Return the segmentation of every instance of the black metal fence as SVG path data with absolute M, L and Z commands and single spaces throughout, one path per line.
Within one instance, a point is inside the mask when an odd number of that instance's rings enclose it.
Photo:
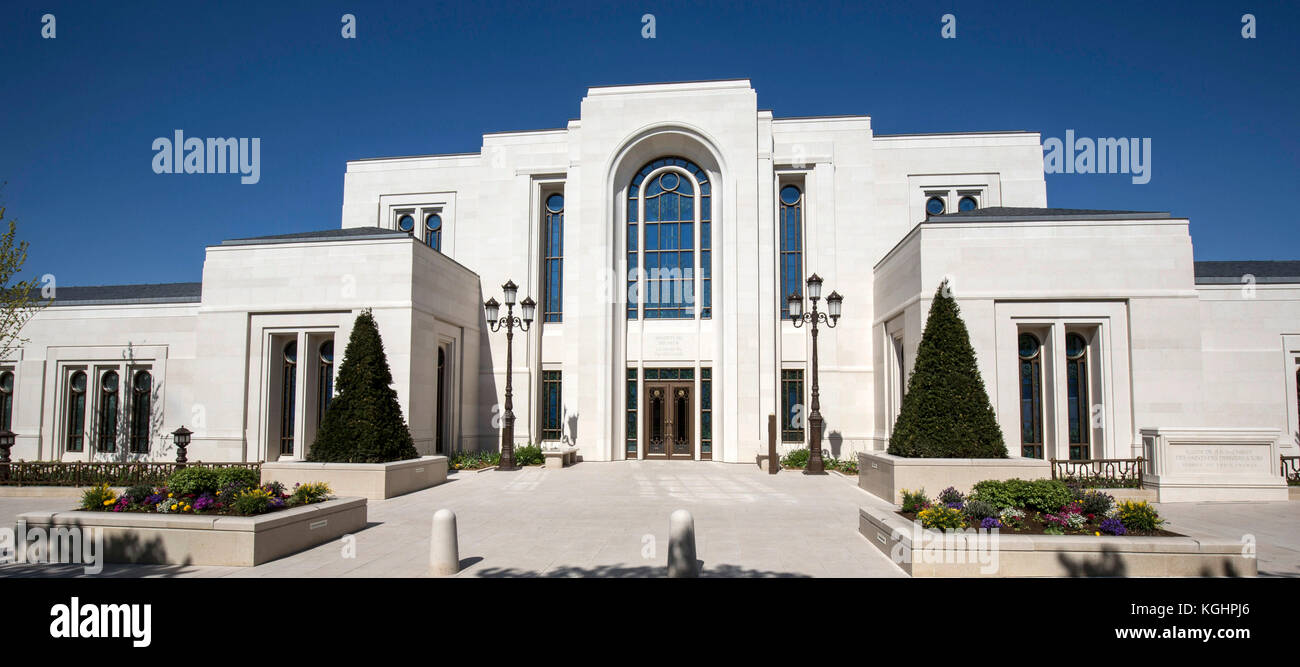
M 161 485 L 177 469 L 183 467 L 227 468 L 235 467 L 248 468 L 260 473 L 261 462 L 193 462 L 182 464 L 171 462 L 13 462 L 0 464 L 0 485 L 18 486 L 89 486 L 106 483 L 112 486 Z
M 1075 483 L 1098 488 L 1142 488 L 1145 458 L 1139 457 L 1128 459 L 1096 459 L 1072 460 L 1050 459 L 1052 474 L 1052 479 L 1058 479 L 1071 484 Z
M 1280 456 L 1280 473 L 1287 481 L 1288 485 L 1300 485 L 1300 456 Z

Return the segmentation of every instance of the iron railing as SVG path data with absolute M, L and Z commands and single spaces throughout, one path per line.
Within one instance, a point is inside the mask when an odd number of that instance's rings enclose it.
M 1076 483 L 1099 488 L 1143 488 L 1144 456 L 1130 459 L 1090 459 L 1072 460 L 1050 459 L 1052 475 L 1052 479 L 1058 479 L 1070 483 Z
M 183 467 L 227 468 L 248 468 L 260 473 L 261 462 L 193 462 L 182 464 L 171 462 L 13 462 L 0 464 L 0 485 L 19 486 L 89 486 L 106 483 L 112 486 L 161 485 L 176 470 Z
M 1286 480 L 1289 485 L 1300 485 L 1300 456 L 1280 456 L 1280 473 Z

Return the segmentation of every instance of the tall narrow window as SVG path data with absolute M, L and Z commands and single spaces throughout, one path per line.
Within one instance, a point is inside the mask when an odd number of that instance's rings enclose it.
M 66 437 L 65 450 L 69 452 L 82 452 L 84 447 L 84 433 L 87 379 L 85 373 L 81 371 L 74 372 L 69 380 L 66 410 Z
M 706 172 L 693 163 L 680 158 L 661 158 L 644 166 L 631 181 L 628 192 L 627 222 L 628 296 L 627 319 L 637 319 L 639 311 L 644 319 L 689 319 L 695 317 L 695 277 L 698 269 L 701 282 L 699 300 L 701 318 L 711 318 L 711 185 Z M 701 236 L 698 266 L 696 261 L 695 240 L 697 230 Z M 638 284 L 637 267 L 643 270 L 645 285 Z M 638 233 L 644 235 L 644 248 L 639 244 Z
M 334 343 L 331 339 L 321 343 L 319 350 L 319 364 L 318 369 L 319 383 L 318 390 L 317 423 L 318 427 L 331 402 L 333 393 L 334 371 Z
M 787 297 L 792 293 L 802 295 L 803 276 L 802 257 L 802 214 L 803 202 L 802 193 L 796 185 L 786 185 L 780 191 L 779 231 L 780 235 L 780 265 L 781 287 L 778 299 L 782 320 L 789 319 L 789 309 Z
M 440 346 L 438 350 L 436 383 L 437 395 L 437 409 L 435 425 L 435 454 L 443 454 L 443 440 L 445 428 L 445 415 L 449 402 L 446 395 L 446 355 L 445 348 Z
M 12 431 L 12 423 L 14 380 L 14 373 L 10 371 L 6 371 L 0 374 L 0 430 L 7 430 Z
M 424 239 L 426 244 L 435 250 L 441 251 L 442 220 L 440 214 L 435 212 L 427 215 L 425 221 Z
M 282 349 L 281 380 L 280 444 L 280 456 L 292 456 L 294 452 L 295 409 L 296 391 L 296 362 L 297 354 L 296 341 L 289 341 Z
M 541 411 L 542 420 L 541 435 L 543 440 L 559 441 L 562 437 L 561 385 L 562 387 L 561 371 L 542 371 L 542 397 L 543 403 Z
M 804 429 L 803 425 L 804 417 L 804 371 L 800 369 L 786 369 L 781 371 L 782 442 L 804 442 Z
M 118 432 L 119 394 L 119 374 L 115 371 L 107 371 L 101 376 L 98 418 L 98 451 L 109 453 L 116 451 Z
M 546 210 L 543 233 L 544 242 L 543 281 L 543 322 L 561 322 L 562 318 L 564 195 L 555 192 L 546 198 L 545 206 Z
M 626 458 L 631 459 L 637 458 L 637 428 L 638 384 L 637 369 L 633 368 L 626 369 L 625 394 L 626 403 L 625 408 L 625 423 L 626 429 L 625 448 Z
M 141 370 L 136 373 L 134 377 L 132 397 L 130 433 L 130 452 L 146 454 L 150 452 L 150 445 L 152 390 L 152 377 L 149 371 Z
M 1089 458 L 1090 426 L 1090 416 L 1088 392 L 1087 347 L 1085 339 L 1077 333 L 1069 333 L 1066 337 L 1066 376 L 1067 386 L 1069 459 L 1078 460 Z
M 1042 394 L 1042 354 L 1040 341 L 1033 334 L 1021 333 L 1018 339 L 1020 366 L 1019 370 L 1022 456 L 1032 458 L 1043 458 Z
M 711 368 L 701 368 L 700 395 L 700 407 L 701 411 L 700 420 L 701 460 L 712 460 L 712 391 Z

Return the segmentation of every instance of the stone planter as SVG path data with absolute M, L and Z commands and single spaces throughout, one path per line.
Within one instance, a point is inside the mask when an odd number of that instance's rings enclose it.
M 280 481 L 289 491 L 297 483 L 327 482 L 333 493 L 340 496 L 358 496 L 372 500 L 382 500 L 438 485 L 446 481 L 448 466 L 447 456 L 426 456 L 421 458 L 387 463 L 326 463 L 291 461 L 268 462 L 261 465 L 261 482 Z
M 254 566 L 325 543 L 366 527 L 367 501 L 362 498 L 337 498 L 328 501 L 252 517 L 229 516 L 71 511 L 57 512 L 29 512 L 19 516 L 20 531 L 63 529 L 74 527 L 102 530 L 104 562 L 226 566 Z
M 882 499 L 895 504 L 902 502 L 901 489 L 916 490 L 924 488 L 931 497 L 950 485 L 963 493 L 969 493 L 979 481 L 1017 478 L 1029 480 L 1051 478 L 1050 464 L 1046 460 L 1021 458 L 995 459 L 951 459 L 898 457 L 882 452 L 858 453 L 859 461 L 858 483 L 861 488 Z
M 860 508 L 859 531 L 866 539 L 912 577 L 973 577 L 986 578 L 1021 577 L 1257 576 L 1257 560 L 1244 554 L 1240 542 L 1186 537 L 1134 537 L 1067 535 L 1023 535 L 1012 533 L 967 530 L 948 533 L 922 529 L 918 523 L 909 521 L 882 505 Z

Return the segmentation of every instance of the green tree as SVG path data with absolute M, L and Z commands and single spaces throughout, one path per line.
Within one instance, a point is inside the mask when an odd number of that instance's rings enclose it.
M 889 444 L 888 454 L 905 457 L 953 458 L 1007 458 L 1007 452 L 1002 435 L 976 363 L 976 357 L 956 302 L 941 284 L 932 302 L 912 373 Z
M 36 313 L 49 304 L 50 299 L 40 296 L 40 282 L 37 278 L 13 282 L 22 272 L 27 256 L 28 242 L 16 240 L 16 220 L 8 219 L 8 230 L 0 238 L 0 358 L 8 358 L 28 340 L 20 335 L 23 328 Z M 5 220 L 5 207 L 0 205 L 0 224 Z
M 322 462 L 382 463 L 419 457 L 401 410 L 396 391 L 391 387 L 392 377 L 378 329 L 371 312 L 367 309 L 357 316 L 337 378 L 337 394 L 331 399 L 308 455 L 308 460 Z

